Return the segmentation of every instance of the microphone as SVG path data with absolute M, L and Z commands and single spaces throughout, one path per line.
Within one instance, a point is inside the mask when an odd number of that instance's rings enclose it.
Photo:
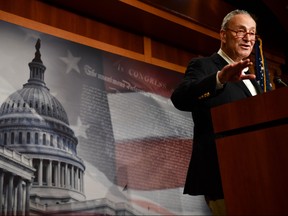
M 288 85 L 283 81 L 282 80 L 280 77 L 276 77 L 274 78 L 274 82 L 277 82 L 275 83 L 281 84 L 287 87 Z

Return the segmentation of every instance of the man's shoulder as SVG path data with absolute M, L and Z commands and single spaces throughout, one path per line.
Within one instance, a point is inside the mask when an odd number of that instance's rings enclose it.
M 211 60 L 213 61 L 215 59 L 220 59 L 221 57 L 219 54 L 215 53 L 211 54 L 213 55 L 207 56 L 199 56 L 191 59 L 191 61 L 211 61 Z
M 190 65 L 191 63 L 194 64 L 196 63 L 201 64 L 206 64 L 213 63 L 221 61 L 221 56 L 219 54 L 215 53 L 214 53 L 210 56 L 199 56 L 194 58 L 190 60 Z

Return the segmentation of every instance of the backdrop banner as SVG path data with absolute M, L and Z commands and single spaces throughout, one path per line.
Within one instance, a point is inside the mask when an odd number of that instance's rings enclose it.
M 100 50 L 64 39 L 53 36 L 53 32 L 47 34 L 0 20 L 0 102 L 1 106 L 0 121 L 0 145 L 4 150 L 0 152 L 0 171 L 4 177 L 4 187 L 11 175 L 17 176 L 17 173 L 8 173 L 1 161 L 5 155 L 5 148 L 33 161 L 30 169 L 34 169 L 32 177 L 24 177 L 16 188 L 18 178 L 13 177 L 15 187 L 8 190 L 0 189 L 3 195 L 1 212 L 27 210 L 35 215 L 64 213 L 68 215 L 78 213 L 98 215 L 104 214 L 111 215 L 125 214 L 138 215 L 209 215 L 210 213 L 202 196 L 194 196 L 183 195 L 183 188 L 192 148 L 193 124 L 190 113 L 176 110 L 169 99 L 174 88 L 181 79 L 183 74 Z M 15 165 L 13 155 L 8 158 L 11 162 L 11 171 Z M 31 182 L 30 189 L 27 182 Z

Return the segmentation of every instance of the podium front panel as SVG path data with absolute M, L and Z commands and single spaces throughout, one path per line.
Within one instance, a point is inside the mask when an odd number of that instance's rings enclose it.
M 217 148 L 224 192 L 228 215 L 288 215 L 288 129 L 288 125 L 282 125 L 232 136 L 217 139 Z

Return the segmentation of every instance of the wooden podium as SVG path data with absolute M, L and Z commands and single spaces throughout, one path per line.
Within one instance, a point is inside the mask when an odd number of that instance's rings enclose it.
M 288 111 L 288 88 L 286 87 L 259 95 L 213 108 L 211 112 L 213 121 L 214 130 L 216 134 L 216 142 L 221 174 L 226 206 L 228 215 L 288 215 Z

